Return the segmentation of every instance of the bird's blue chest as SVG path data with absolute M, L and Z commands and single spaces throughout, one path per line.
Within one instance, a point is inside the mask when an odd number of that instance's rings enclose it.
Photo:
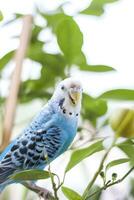
M 61 114 L 59 114 L 56 120 L 57 121 L 56 125 L 57 123 L 62 131 L 61 136 L 61 141 L 62 139 L 64 143 L 64 147 L 63 151 L 65 151 L 71 143 L 73 140 L 76 134 L 77 128 L 77 119 L 72 117 L 64 116 Z
M 53 148 L 54 137 L 56 136 L 57 143 L 59 143 L 59 145 L 58 150 L 53 154 L 55 154 L 53 158 L 54 158 L 63 153 L 69 146 L 72 142 L 76 134 L 77 128 L 77 118 L 72 116 L 68 116 L 63 114 L 60 109 L 53 110 L 52 108 L 46 112 L 43 112 L 36 117 L 32 123 L 30 127 L 30 129 L 35 130 L 33 131 L 37 130 L 38 131 L 39 129 L 46 130 L 46 134 L 44 134 L 44 140 L 46 140 L 49 144 L 46 145 L 49 146 L 49 150 Z M 49 142 L 49 140 L 51 141 L 53 142 Z M 54 129 L 52 128 L 55 127 Z M 46 119 L 47 117 L 47 121 Z

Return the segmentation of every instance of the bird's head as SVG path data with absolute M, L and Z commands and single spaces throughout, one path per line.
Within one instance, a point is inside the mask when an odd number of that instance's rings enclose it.
M 56 101 L 59 105 L 62 110 L 64 114 L 70 113 L 70 115 L 76 114 L 80 112 L 81 105 L 82 93 L 82 88 L 81 83 L 77 80 L 73 78 L 69 78 L 65 79 L 58 84 L 56 88 L 53 96 L 52 99 Z

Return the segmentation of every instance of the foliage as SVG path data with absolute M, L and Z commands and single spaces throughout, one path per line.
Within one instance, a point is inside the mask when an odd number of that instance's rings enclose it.
M 37 10 L 36 15 L 46 22 L 46 26 L 40 25 L 36 23 L 36 19 L 34 19 L 31 40 L 28 48 L 26 57 L 31 61 L 40 64 L 41 68 L 40 72 L 40 76 L 36 79 L 29 78 L 21 83 L 18 100 L 22 105 L 38 98 L 45 100 L 49 99 L 53 92 L 53 88 L 57 81 L 69 76 L 73 67 L 76 66 L 80 71 L 88 73 L 93 72 L 101 74 L 102 73 L 116 72 L 114 68 L 110 66 L 103 65 L 103 63 L 98 65 L 93 65 L 87 62 L 86 57 L 82 49 L 83 43 L 83 34 L 80 29 L 73 16 L 68 16 L 64 10 L 64 4 L 61 4 L 54 12 L 50 12 Z M 22 172 L 9 178 L 19 181 L 22 180 L 34 180 L 45 179 L 51 177 L 53 189 L 56 194 L 60 188 L 66 197 L 71 200 L 76 199 L 76 200 L 85 199 L 100 199 L 102 191 L 109 187 L 122 181 L 130 172 L 125 175 L 122 179 L 116 180 L 117 178 L 114 172 L 111 180 L 107 180 L 107 172 L 109 168 L 129 162 L 133 165 L 134 163 L 134 144 L 132 139 L 127 139 L 121 143 L 116 143 L 116 141 L 112 144 L 108 150 L 103 147 L 103 138 L 100 140 L 96 140 L 92 143 L 88 142 L 85 147 L 83 143 L 82 148 L 78 148 L 71 151 L 71 156 L 65 170 L 65 175 L 68 176 L 67 172 L 80 163 L 86 158 L 90 160 L 90 156 L 103 150 L 104 156 L 96 173 L 91 181 L 88 185 L 83 194 L 79 194 L 71 188 L 63 186 L 64 180 L 57 185 L 54 181 L 55 174 L 41 170 L 31 170 Z M 82 122 L 85 123 L 91 124 L 94 129 L 98 128 L 98 122 L 102 116 L 106 118 L 108 107 L 108 100 L 121 101 L 134 101 L 134 90 L 126 89 L 117 89 L 106 91 L 97 97 L 92 97 L 89 93 L 83 95 L 82 114 Z M 92 15 L 99 16 L 104 13 L 104 6 L 108 3 L 116 2 L 118 0 L 92 0 L 91 4 L 83 10 L 77 13 L 79 15 Z M 51 30 L 52 37 L 56 38 L 57 52 L 53 53 L 48 52 L 44 47 L 50 42 L 46 40 L 40 40 L 40 34 L 47 29 Z M 109 153 L 115 146 L 126 154 L 126 158 L 120 158 L 109 162 L 104 169 L 105 161 Z M 5 68 L 7 68 L 13 57 L 15 49 L 6 53 L 0 60 L 0 74 L 2 79 L 2 73 Z M 96 179 L 100 174 L 104 184 L 102 187 L 95 184 Z M 14 19 L 7 23 L 6 25 L 20 19 L 23 16 L 20 14 L 16 14 Z M 78 134 L 83 138 L 83 126 Z M 0 12 L 0 21 L 2 18 Z M 109 126 L 107 119 L 107 126 Z
M 3 19 L 3 15 L 1 11 L 0 12 L 0 21 L 4 20 Z
M 121 158 L 123 159 L 118 159 L 110 162 L 107 164 L 106 169 L 107 170 L 114 166 L 122 164 L 130 161 L 130 159 L 126 158 Z
M 88 147 L 81 149 L 79 149 L 73 152 L 71 156 L 70 160 L 66 168 L 66 172 L 73 168 L 75 166 L 80 162 L 86 158 L 97 152 L 98 152 L 104 149 L 103 144 L 102 146 L 102 141 L 99 141 L 93 144 Z
M 99 16 L 103 14 L 104 12 L 104 8 L 103 8 L 105 4 L 110 3 L 112 3 L 117 1 L 119 0 L 93 0 L 89 6 L 89 8 L 88 6 L 85 10 L 81 11 L 82 14 L 91 15 Z
M 37 170 L 38 169 L 34 170 L 27 170 L 17 173 L 12 176 L 11 175 L 11 179 L 15 180 L 16 181 L 26 180 L 25 181 L 31 180 L 31 181 L 35 180 L 39 179 L 38 180 L 42 179 L 46 179 L 50 177 L 50 176 L 49 172 L 41 170 Z
M 82 198 L 78 193 L 71 189 L 67 187 L 62 187 L 62 191 L 67 198 L 67 199 L 74 200 L 82 200 Z

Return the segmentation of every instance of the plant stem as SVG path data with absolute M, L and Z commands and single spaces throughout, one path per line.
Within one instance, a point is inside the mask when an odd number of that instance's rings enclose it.
M 64 173 L 63 179 L 61 183 L 58 185 L 57 190 L 58 191 L 60 187 L 64 184 L 66 173 Z
M 84 198 L 82 199 L 86 199 L 87 196 L 90 190 L 97 178 L 101 171 L 103 167 L 104 162 L 106 159 L 109 153 L 113 147 L 115 143 L 116 139 L 115 137 L 114 139 L 111 146 L 109 148 L 105 153 L 102 159 L 98 169 L 92 179 L 89 183 L 84 192 L 82 197 Z
M 103 190 L 105 190 L 110 187 L 121 182 L 134 170 L 134 166 L 131 168 L 130 169 L 122 178 L 117 180 L 117 181 L 110 183 L 108 183 L 97 191 L 93 193 L 89 196 L 87 196 L 85 200 L 86 200 L 95 195 Z
M 59 200 L 57 193 L 57 189 L 56 185 L 54 181 L 54 177 L 52 172 L 51 171 L 50 165 L 48 157 L 48 154 L 46 153 L 45 157 L 48 165 L 48 169 L 51 181 L 53 190 L 54 192 L 54 196 L 55 200 Z M 59 179 L 59 178 L 57 175 L 58 179 Z
M 38 186 L 32 183 L 25 182 L 21 183 L 27 188 L 36 193 L 40 196 L 44 198 L 44 200 L 54 200 L 55 199 L 52 195 L 50 191 L 44 188 Z
M 49 173 L 51 180 L 52 185 L 54 193 L 55 200 L 59 200 L 57 193 L 57 189 L 56 185 L 54 181 L 54 177 L 51 171 L 50 166 L 49 164 L 49 168 L 47 169 L 49 169 Z

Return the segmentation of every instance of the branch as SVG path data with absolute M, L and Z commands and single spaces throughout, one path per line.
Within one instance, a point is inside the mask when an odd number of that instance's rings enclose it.
M 87 200 L 91 197 L 97 194 L 98 193 L 99 193 L 103 190 L 105 190 L 110 187 L 117 184 L 122 182 L 134 169 L 134 166 L 131 168 L 130 169 L 122 178 L 117 180 L 117 181 L 110 183 L 108 180 L 108 183 L 97 191 L 86 197 L 85 200 Z
M 50 163 L 48 168 L 50 177 L 52 185 L 52 186 L 54 193 L 55 200 L 59 200 L 57 193 L 57 189 L 56 184 L 54 181 L 54 177 L 52 173 L 50 167 Z
M 52 193 L 48 190 L 44 188 L 38 186 L 32 183 L 25 182 L 21 183 L 30 190 L 36 193 L 41 197 L 45 199 L 43 200 L 55 200 L 55 199 L 52 195 Z
M 113 147 L 115 143 L 116 139 L 115 138 L 112 144 L 109 148 L 105 153 L 102 159 L 98 169 L 92 179 L 89 183 L 84 192 L 82 197 L 84 198 L 82 199 L 86 199 L 86 198 L 91 188 L 96 180 L 98 176 L 102 170 L 104 162 L 106 159 L 109 153 Z
M 5 116 L 3 128 L 3 137 L 2 146 L 0 147 L 0 151 L 2 151 L 8 144 L 11 136 L 11 132 L 12 130 L 16 107 L 19 88 L 21 80 L 21 73 L 22 69 L 23 61 L 25 57 L 26 51 L 28 44 L 30 36 L 32 25 L 32 16 L 30 15 L 26 15 L 28 16 L 24 16 L 23 21 L 23 25 L 21 34 L 20 39 L 20 44 L 18 50 L 16 51 L 15 60 L 16 65 L 12 76 L 12 80 L 11 81 L 9 94 L 7 98 L 5 110 Z

